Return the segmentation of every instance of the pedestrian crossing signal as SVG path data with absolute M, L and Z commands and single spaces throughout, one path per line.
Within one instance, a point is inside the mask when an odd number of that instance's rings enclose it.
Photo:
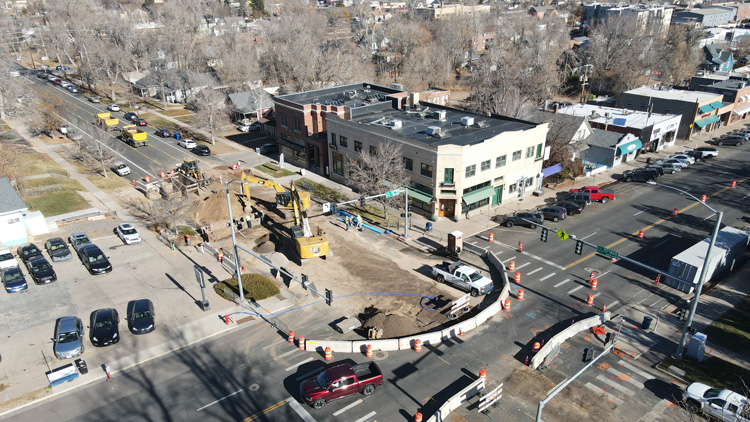
M 333 297 L 332 295 L 332 291 L 328 289 L 325 289 L 325 301 L 328 306 L 331 306 L 332 304 Z
M 547 242 L 548 234 L 548 229 L 546 228 L 542 228 L 541 233 L 541 241 L 543 242 Z
M 578 240 L 577 242 L 576 240 L 575 250 L 575 254 L 580 255 L 582 254 L 583 242 L 583 241 Z

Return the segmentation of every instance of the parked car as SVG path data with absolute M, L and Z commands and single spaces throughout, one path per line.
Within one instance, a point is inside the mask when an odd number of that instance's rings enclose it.
M 36 256 L 27 261 L 27 268 L 30 275 L 36 284 L 47 284 L 58 280 L 53 268 L 43 256 Z
M 131 172 L 130 167 L 125 164 L 122 162 L 117 162 L 113 163 L 112 170 L 114 172 L 120 176 L 125 176 L 130 174 Z
M 727 136 L 729 137 L 720 138 L 716 141 L 716 145 L 722 146 L 725 145 L 730 145 L 739 146 L 745 143 L 746 143 L 746 139 L 744 137 L 738 136 Z
M 718 150 L 714 147 L 698 147 L 698 148 L 688 151 L 684 154 L 687 154 L 697 158 L 708 159 L 718 157 Z
M 674 158 L 668 158 L 666 159 L 657 160 L 653 163 L 657 165 L 666 164 L 672 164 L 680 167 L 683 168 L 687 167 L 689 165 L 687 161 L 681 160 Z
M 71 129 L 67 129 L 66 132 L 66 136 L 71 140 L 77 142 L 83 139 L 83 134 L 79 132 L 76 130 Z
M 60 83 L 58 85 L 63 88 L 66 88 L 71 85 L 71 83 L 67 81 L 60 81 Z
M 124 118 L 124 119 L 128 120 L 132 122 L 136 122 L 138 120 L 138 116 L 136 113 L 132 112 L 125 113 Z
M 130 301 L 127 306 L 127 320 L 129 330 L 134 334 L 145 334 L 154 331 L 155 327 L 155 316 L 154 307 L 152 301 L 148 299 L 141 299 L 139 300 Z
M 446 283 L 464 291 L 468 292 L 474 297 L 490 293 L 494 287 L 493 282 L 490 278 L 483 276 L 481 272 L 467 265 L 464 265 L 461 261 L 449 262 L 445 261 L 441 264 L 434 265 L 431 270 L 432 274 L 439 283 Z
M 209 148 L 207 146 L 203 145 L 196 145 L 196 147 L 192 148 L 191 151 L 197 155 L 202 156 L 210 156 L 211 153 Z
M 79 252 L 79 256 L 82 263 L 92 275 L 103 274 L 108 273 L 112 271 L 112 266 L 107 257 L 98 246 L 91 243 L 81 246 Z
M 4 246 L 0 246 L 0 270 L 14 267 L 18 267 L 18 263 L 16 259 L 10 250 L 10 249 Z
M 138 232 L 131 224 L 127 223 L 120 223 L 114 230 L 116 234 L 124 243 L 129 244 L 141 243 L 141 238 Z
M 546 206 L 538 209 L 537 208 L 537 212 L 541 213 L 545 219 L 552 220 L 553 222 L 557 222 L 563 220 L 567 217 L 567 212 L 564 207 L 550 206 Z
M 45 248 L 53 262 L 66 261 L 72 259 L 72 255 L 68 246 L 63 240 L 64 239 L 58 237 L 50 239 L 45 242 Z
M 664 175 L 665 172 L 663 167 L 660 165 L 652 164 L 648 164 L 647 166 L 640 168 L 643 169 L 651 169 L 657 172 L 657 175 L 660 176 Z
M 582 213 L 584 206 L 570 201 L 560 201 L 562 202 L 555 203 L 554 206 L 559 207 L 565 208 L 567 214 L 572 216 L 578 214 Z
M 141 118 L 139 118 L 135 120 L 135 124 L 138 126 L 147 126 L 148 124 L 146 120 Z
M 689 385 L 683 393 L 683 399 L 688 410 L 692 413 L 701 413 L 707 416 L 711 420 L 739 422 L 746 422 L 750 421 L 750 404 L 747 397 L 727 389 L 720 390 L 698 382 L 694 382 Z
M 49 82 L 53 82 L 59 79 L 53 75 L 49 75 L 48 74 L 47 79 Z
M 260 147 L 260 153 L 263 154 L 268 154 L 277 153 L 279 152 L 279 148 L 278 144 L 272 143 L 268 143 L 263 145 Z
M 515 225 L 527 226 L 534 229 L 539 225 L 543 224 L 544 218 L 542 214 L 537 212 L 518 212 L 510 216 L 505 217 L 504 223 L 509 229 Z
M 21 247 L 17 249 L 17 254 L 21 259 L 24 264 L 28 266 L 28 261 L 32 258 L 38 256 L 42 256 L 42 252 L 35 244 L 31 243 L 31 244 Z
M 93 95 L 87 97 L 88 101 L 92 103 L 101 103 L 101 101 L 100 97 Z
M 197 145 L 193 140 L 189 139 L 183 139 L 178 142 L 178 145 L 184 148 L 189 149 L 195 148 Z
M 112 308 L 95 310 L 90 316 L 89 337 L 91 342 L 94 346 L 101 347 L 111 345 L 118 343 L 120 339 L 118 326 L 119 320 L 119 316 L 116 310 Z
M 590 186 L 585 186 L 578 189 L 572 189 L 568 192 L 573 193 L 585 193 L 589 195 L 591 200 L 595 201 L 599 201 L 604 204 L 611 200 L 615 200 L 615 192 L 610 189 L 602 189 L 597 186 L 594 185 Z
M 47 74 L 43 71 L 37 71 L 35 74 L 37 78 L 44 79 L 46 79 L 47 78 Z
M 71 84 L 66 87 L 66 88 L 69 92 L 74 93 L 79 93 L 79 89 L 74 85 Z
M 119 112 L 120 110 L 120 108 L 118 104 L 112 103 L 107 106 L 107 110 L 114 112 Z
M 170 131 L 166 129 L 158 129 L 155 131 L 155 135 L 156 135 L 163 138 L 168 138 L 172 136 L 172 135 Z
M 578 193 L 572 193 L 568 195 L 563 200 L 575 203 L 580 205 L 585 208 L 587 206 L 591 204 L 591 199 L 589 194 L 584 192 L 580 192 Z
M 690 156 L 686 154 L 675 154 L 670 157 L 671 158 L 678 159 L 686 161 L 690 164 L 694 164 L 695 162 L 695 158 Z
M 639 168 L 631 170 L 627 170 L 623 172 L 622 177 L 625 182 L 637 181 L 638 182 L 653 182 L 658 178 L 659 174 L 657 169 L 653 168 Z
M 84 329 L 81 319 L 75 316 L 68 316 L 57 319 L 53 341 L 53 348 L 55 356 L 59 359 L 68 359 L 76 357 L 80 355 L 84 352 L 83 338 L 84 334 Z
M 60 78 L 55 78 L 55 81 L 54 79 L 53 83 L 58 86 L 59 86 L 66 82 L 59 79 Z
M 650 166 L 646 168 L 655 168 L 660 170 L 662 174 L 666 173 L 673 174 L 681 171 L 682 167 L 678 165 L 672 164 L 662 163 L 660 164 L 655 164 L 652 166 L 654 167 Z
M 250 130 L 250 124 L 243 123 L 238 126 L 238 130 L 241 132 L 249 132 Z
M 24 291 L 28 289 L 28 285 L 22 272 L 20 267 L 11 267 L 3 270 L 0 276 L 2 278 L 2 282 L 7 293 L 11 293 Z
M 77 232 L 79 233 L 74 233 L 70 236 L 68 240 L 70 244 L 76 252 L 76 253 L 80 255 L 80 248 L 87 244 L 91 244 L 91 242 L 85 233 Z

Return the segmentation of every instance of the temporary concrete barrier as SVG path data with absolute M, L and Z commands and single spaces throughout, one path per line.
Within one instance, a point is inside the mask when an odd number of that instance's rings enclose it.
M 336 352 L 345 353 L 353 353 L 352 345 L 352 341 L 339 341 L 317 340 L 306 340 L 306 351 L 313 351 L 324 352 L 326 347 L 330 347 L 332 351 Z
M 484 380 L 480 378 L 475 381 L 447 400 L 438 410 L 438 411 L 427 420 L 429 422 L 443 422 L 451 412 L 460 406 L 463 402 L 479 393 L 484 388 L 485 384 Z
M 361 352 L 364 353 L 368 344 L 372 346 L 373 351 L 395 351 L 399 350 L 399 339 L 385 339 L 383 340 L 372 340 L 356 341 L 352 341 L 352 352 L 355 353 Z
M 442 334 L 439 330 L 438 332 L 434 332 L 422 333 L 417 335 L 406 337 L 400 338 L 398 339 L 399 345 L 399 350 L 406 350 L 412 348 L 414 339 L 420 339 L 423 345 L 431 344 L 434 345 L 440 344 L 442 341 Z
M 465 333 L 477 327 L 474 317 L 454 325 L 446 329 L 442 330 L 441 335 L 443 340 L 447 340 L 459 336 L 461 329 Z
M 530 365 L 534 370 L 545 361 L 549 353 L 558 346 L 562 345 L 566 340 L 574 336 L 580 332 L 587 330 L 595 326 L 601 325 L 609 321 L 611 316 L 610 312 L 604 312 L 604 313 L 576 322 L 553 337 L 543 346 L 531 360 Z
M 474 318 L 477 327 L 500 311 L 501 307 L 501 301 L 496 301 L 488 307 L 482 311 Z
M 464 251 L 468 251 L 480 256 L 484 256 L 488 252 L 485 248 L 467 243 L 464 243 Z

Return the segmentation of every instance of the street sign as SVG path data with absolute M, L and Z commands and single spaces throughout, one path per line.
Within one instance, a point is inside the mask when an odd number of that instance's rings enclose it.
M 389 198 L 397 195 L 401 193 L 401 190 L 393 190 L 385 193 L 386 198 Z
M 565 230 L 563 229 L 557 233 L 557 235 L 561 241 L 564 241 L 568 239 L 569 237 L 569 236 Z
M 196 278 L 197 281 L 200 286 L 201 287 L 205 287 L 205 281 L 204 274 L 202 270 L 202 268 L 197 265 L 194 265 L 194 271 Z
M 618 259 L 620 253 L 600 246 L 596 246 L 596 251 L 597 253 L 614 259 Z

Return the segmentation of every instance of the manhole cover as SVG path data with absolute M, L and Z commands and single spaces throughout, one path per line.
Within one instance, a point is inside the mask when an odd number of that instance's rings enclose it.
M 375 360 L 384 360 L 388 357 L 388 353 L 387 352 L 379 351 L 374 353 L 373 358 Z
M 259 384 L 255 383 L 251 385 L 248 388 L 249 391 L 258 391 L 260 387 Z

